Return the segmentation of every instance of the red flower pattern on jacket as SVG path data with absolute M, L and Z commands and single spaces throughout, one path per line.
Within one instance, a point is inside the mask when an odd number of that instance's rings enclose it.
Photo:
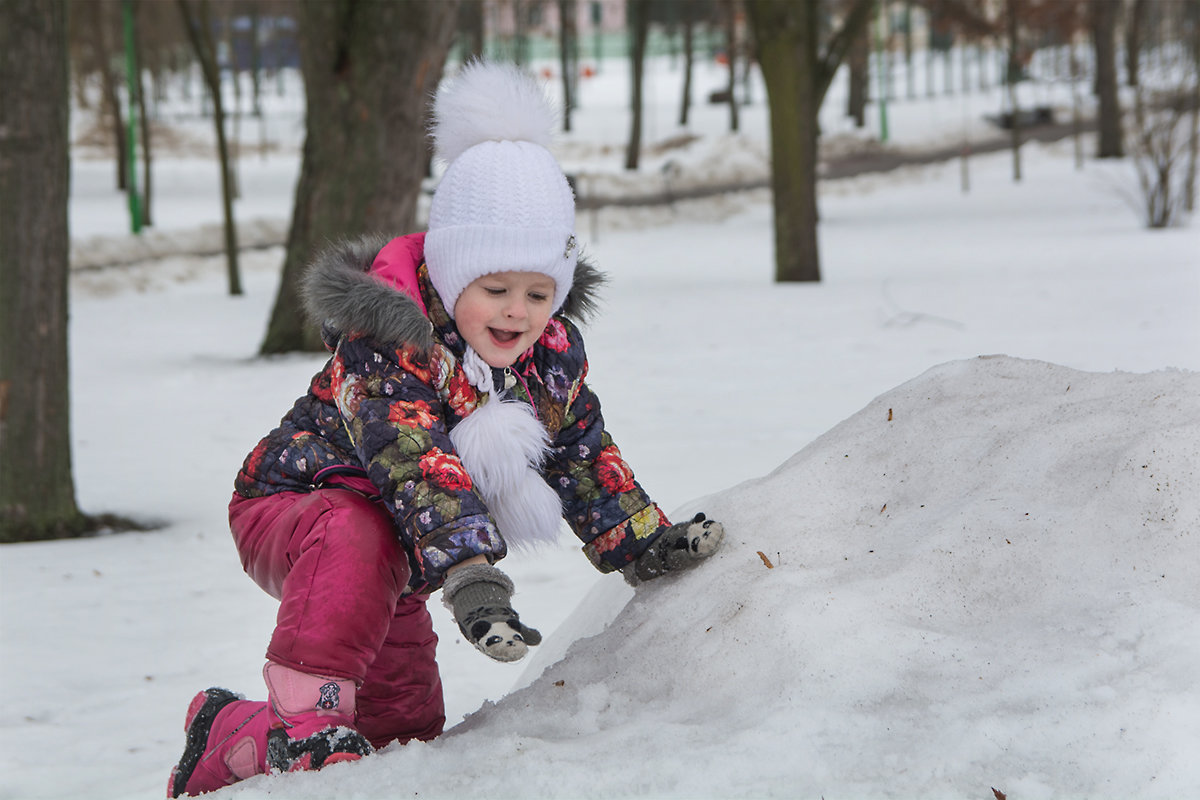
M 560 353 L 566 352 L 570 347 L 570 341 L 565 327 L 561 321 L 551 318 L 539 340 L 538 344 L 546 347 L 555 352 Z
M 441 488 L 454 491 L 469 491 L 472 487 L 472 481 L 458 457 L 447 453 L 435 446 L 420 458 L 419 464 L 423 478 Z
M 415 428 L 429 429 L 433 427 L 437 419 L 428 402 L 420 401 L 409 402 L 405 401 L 395 401 L 389 405 L 388 422 L 396 423 Z
M 454 372 L 449 381 L 447 402 L 458 417 L 464 417 L 472 411 L 478 403 L 477 393 L 470 383 L 460 366 Z
M 431 379 L 431 371 L 427 360 L 418 356 L 415 350 L 410 347 L 404 347 L 396 350 L 397 363 L 401 369 L 410 373 L 425 383 L 429 383 Z
M 596 471 L 598 479 L 606 491 L 613 494 L 618 494 L 633 490 L 636 486 L 631 468 L 623 459 L 616 445 L 610 445 L 602 450 L 596 458 Z
M 243 469 L 248 473 L 257 473 L 260 469 L 263 463 L 268 447 L 271 443 L 268 439 L 264 438 L 258 444 L 249 455 L 245 461 Z

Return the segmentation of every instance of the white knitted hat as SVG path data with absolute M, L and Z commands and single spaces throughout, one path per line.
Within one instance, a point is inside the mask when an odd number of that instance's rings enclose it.
M 574 233 L 574 197 L 563 172 L 548 150 L 557 117 L 535 79 L 514 65 L 476 61 L 465 66 L 453 82 L 439 91 L 434 103 L 431 131 L 435 144 L 435 156 L 449 163 L 431 201 L 425 256 L 431 280 L 452 318 L 458 297 L 466 286 L 483 275 L 504 271 L 540 272 L 555 280 L 554 312 L 560 309 L 572 284 L 578 249 Z

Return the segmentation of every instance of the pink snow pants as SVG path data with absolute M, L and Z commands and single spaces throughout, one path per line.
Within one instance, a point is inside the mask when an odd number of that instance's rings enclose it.
M 250 500 L 235 494 L 229 508 L 231 530 L 245 571 L 260 587 L 281 601 L 276 626 L 267 651 L 268 660 L 303 672 L 351 679 L 357 683 L 357 729 L 378 749 L 393 740 L 432 739 L 441 734 L 445 720 L 441 680 L 435 659 L 437 638 L 425 603 L 428 595 L 401 595 L 411 575 L 408 559 L 387 510 L 357 492 L 341 488 L 322 488 L 309 493 L 286 492 Z

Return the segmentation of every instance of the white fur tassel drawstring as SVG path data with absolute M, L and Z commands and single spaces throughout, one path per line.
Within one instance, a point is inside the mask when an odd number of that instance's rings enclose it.
M 551 445 L 549 434 L 538 420 L 529 404 L 504 397 L 504 391 L 495 391 L 490 368 L 469 345 L 463 361 L 464 372 L 471 383 L 483 395 L 481 404 L 451 431 L 450 438 L 465 468 L 484 500 L 506 542 L 516 548 L 528 548 L 558 540 L 562 520 L 561 500 L 538 471 Z

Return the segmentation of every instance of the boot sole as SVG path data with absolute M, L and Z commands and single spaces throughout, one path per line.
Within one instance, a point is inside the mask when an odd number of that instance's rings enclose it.
M 224 689 L 212 687 L 202 693 L 206 698 L 188 721 L 186 745 L 181 759 L 172 771 L 168 797 L 177 798 L 186 794 L 186 787 L 207 746 L 210 731 L 217 715 L 224 707 L 237 700 L 241 699 L 239 695 Z M 195 706 L 195 698 L 191 706 Z
M 291 739 L 283 728 L 272 729 L 268 734 L 267 753 L 267 763 L 271 770 L 277 772 L 288 772 L 318 770 L 329 764 L 357 760 L 372 753 L 373 749 L 369 742 L 358 732 L 348 727 L 340 726 L 319 731 L 303 739 Z

